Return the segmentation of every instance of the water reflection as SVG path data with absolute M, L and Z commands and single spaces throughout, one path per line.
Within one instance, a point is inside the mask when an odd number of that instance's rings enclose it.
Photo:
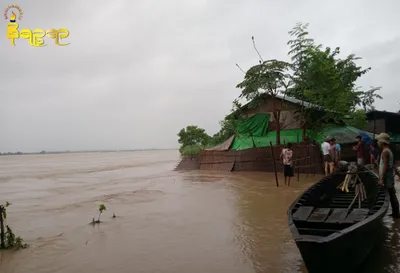
M 400 230 L 400 221 L 394 221 L 387 217 L 386 216 L 382 229 L 377 231 L 378 242 L 365 263 L 360 269 L 359 273 L 396 273 L 400 272 L 400 238 L 399 234 Z
M 307 179 L 304 175 L 299 182 L 293 182 L 292 187 L 284 187 L 276 188 L 274 182 L 274 177 L 270 174 L 247 174 L 244 178 L 241 173 L 242 181 L 237 181 L 236 187 L 237 201 L 236 201 L 238 217 L 235 223 L 236 237 L 242 248 L 243 256 L 251 261 L 255 272 L 303 272 L 307 272 L 304 266 L 299 253 L 291 237 L 287 224 L 287 209 L 293 200 L 309 185 L 314 182 L 317 177 L 311 176 Z
M 288 229 L 286 211 L 293 200 L 306 188 L 321 177 L 301 177 L 300 182 L 294 181 L 291 188 L 285 187 L 275 188 L 274 183 L 274 178 L 268 174 L 256 174 L 237 174 L 231 185 L 236 191 L 237 219 L 234 223 L 236 238 L 241 247 L 243 258 L 249 260 L 252 264 L 255 272 L 273 272 L 308 273 L 305 265 Z M 357 273 L 400 273 L 400 220 L 394 221 L 389 217 L 385 217 L 382 229 L 375 231 L 378 238 L 378 243 L 367 260 L 361 267 Z

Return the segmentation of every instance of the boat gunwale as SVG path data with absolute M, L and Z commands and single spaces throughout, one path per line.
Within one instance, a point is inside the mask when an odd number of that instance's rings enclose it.
M 349 233 L 362 226 L 374 221 L 378 218 L 382 218 L 388 209 L 389 205 L 389 196 L 387 191 L 385 191 L 385 197 L 384 202 L 380 208 L 380 209 L 370 216 L 363 220 L 348 227 L 333 233 L 327 236 L 304 235 L 300 235 L 296 226 L 293 220 L 293 214 L 292 212 L 294 207 L 307 191 L 311 190 L 321 183 L 324 183 L 335 174 L 330 174 L 308 188 L 292 203 L 288 210 L 288 218 L 289 226 L 292 236 L 296 243 L 299 242 L 304 242 L 325 243 L 329 242 L 345 234 Z M 374 172 L 369 169 L 369 173 L 377 178 L 379 176 Z

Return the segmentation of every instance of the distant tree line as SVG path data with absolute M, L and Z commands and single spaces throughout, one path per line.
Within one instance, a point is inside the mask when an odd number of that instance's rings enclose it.
M 21 155 L 24 153 L 17 151 L 19 152 L 13 153 L 9 152 L 5 153 L 0 153 L 0 155 Z

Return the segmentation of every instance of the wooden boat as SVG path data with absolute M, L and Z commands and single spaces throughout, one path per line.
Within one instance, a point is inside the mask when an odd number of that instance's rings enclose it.
M 338 172 L 326 177 L 306 190 L 289 208 L 288 213 L 289 226 L 293 237 L 304 261 L 309 273 L 333 273 L 354 272 L 366 260 L 367 256 L 376 243 L 377 233 L 382 226 L 382 219 L 388 210 L 389 198 L 384 188 L 378 185 L 378 177 L 371 171 L 363 170 L 358 175 L 365 189 L 367 198 L 359 205 L 357 201 L 350 209 L 350 205 L 355 198 L 355 189 L 350 187 L 348 193 L 336 188 L 345 180 L 346 172 Z

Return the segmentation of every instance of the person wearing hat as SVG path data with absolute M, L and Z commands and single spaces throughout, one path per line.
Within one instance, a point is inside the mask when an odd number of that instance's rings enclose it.
M 325 175 L 328 176 L 329 172 L 330 165 L 332 161 L 330 150 L 331 145 L 330 144 L 332 137 L 326 137 L 324 141 L 321 145 L 321 151 L 322 149 L 324 163 Z
M 394 218 L 400 218 L 400 214 L 399 203 L 396 195 L 394 171 L 398 174 L 397 168 L 394 168 L 394 157 L 392 152 L 390 149 L 390 136 L 385 133 L 380 133 L 376 138 L 378 142 L 378 145 L 382 152 L 381 153 L 379 165 L 379 184 L 385 187 L 388 191 L 392 208 L 392 212 L 391 216 Z

